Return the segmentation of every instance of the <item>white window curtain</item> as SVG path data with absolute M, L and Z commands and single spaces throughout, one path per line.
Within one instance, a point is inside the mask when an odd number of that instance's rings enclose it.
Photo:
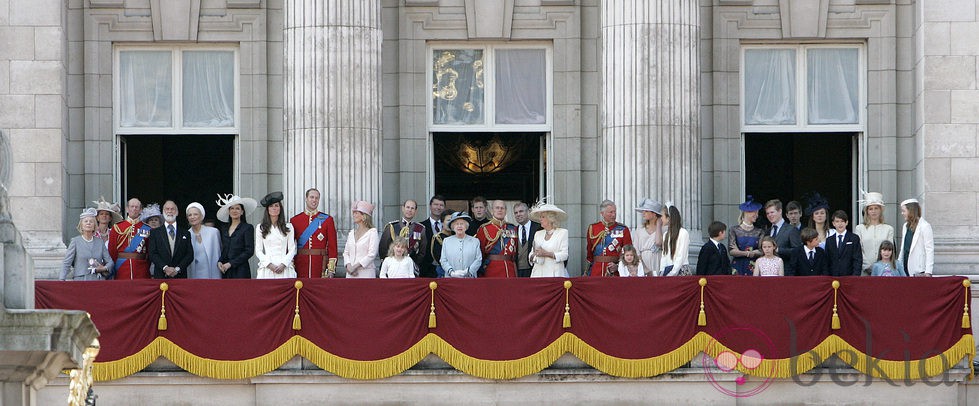
M 183 51 L 183 127 L 234 127 L 234 117 L 234 53 L 230 51 Z
M 484 124 L 484 118 L 483 108 L 484 102 L 483 50 L 433 50 L 433 124 Z
M 495 123 L 500 124 L 546 124 L 546 57 L 544 49 L 499 49 L 495 55 L 496 78 L 495 87 Z
M 121 127 L 172 127 L 172 86 L 173 80 L 171 62 L 171 51 L 124 51 L 119 53 L 119 114 Z
M 859 57 L 857 48 L 815 48 L 807 50 L 807 68 L 808 120 L 809 124 L 854 124 L 859 122 Z
M 792 125 L 796 123 L 796 54 L 794 49 L 746 49 L 744 56 L 744 120 L 746 125 Z

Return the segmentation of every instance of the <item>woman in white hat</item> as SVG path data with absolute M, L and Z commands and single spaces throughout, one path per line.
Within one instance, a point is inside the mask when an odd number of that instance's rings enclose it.
M 222 278 L 229 279 L 246 279 L 251 278 L 251 271 L 249 260 L 254 254 L 254 227 L 247 222 L 247 213 L 252 213 L 257 206 L 255 199 L 241 197 L 236 195 L 218 195 L 217 203 L 220 207 L 216 215 L 221 222 L 226 223 L 219 228 L 221 239 L 221 253 L 218 263 L 218 268 L 222 274 Z
M 373 224 L 371 214 L 375 207 L 367 201 L 353 201 L 352 208 L 354 227 L 348 235 L 343 253 L 347 278 L 376 278 L 375 260 L 379 244 L 379 234 Z
M 570 277 L 564 263 L 569 258 L 568 239 L 568 230 L 560 227 L 561 223 L 568 217 L 565 211 L 552 204 L 540 202 L 531 209 L 530 218 L 540 223 L 543 229 L 536 232 L 533 241 L 534 249 L 530 252 L 529 257 L 533 265 L 531 277 Z
M 466 234 L 470 224 L 474 220 L 464 212 L 454 212 L 449 220 L 449 227 L 453 230 L 453 235 L 444 237 L 442 244 L 442 251 L 440 263 L 447 278 L 476 278 L 479 269 L 482 264 L 482 254 L 479 240 Z
M 877 257 L 879 247 L 883 241 L 894 241 L 894 228 L 884 222 L 884 203 L 882 194 L 875 192 L 863 192 L 861 189 L 862 199 L 857 201 L 863 206 L 863 223 L 858 225 L 854 229 L 854 234 L 859 236 L 862 248 L 863 260 L 862 267 L 864 275 L 869 275 L 872 267 Z
M 650 274 L 654 271 L 658 271 L 659 269 L 663 237 L 663 226 L 662 222 L 663 204 L 657 200 L 646 198 L 640 202 L 639 206 L 634 209 L 641 213 L 643 218 L 642 226 L 632 231 L 633 245 L 639 254 L 642 265 L 645 270 L 650 270 Z
M 205 210 L 201 204 L 195 201 L 187 206 L 185 211 L 190 227 L 191 239 L 194 255 L 194 260 L 188 268 L 188 279 L 221 279 L 221 274 L 218 265 L 221 252 L 220 241 L 220 233 L 216 228 L 204 225 Z
M 255 230 L 255 255 L 258 260 L 257 279 L 285 278 L 296 278 L 297 274 L 295 270 L 293 260 L 297 252 L 296 241 L 294 230 L 282 213 L 282 206 L 283 194 L 279 192 L 271 192 L 260 201 L 265 208 L 262 222 Z
M 902 214 L 906 221 L 902 228 L 902 242 L 899 247 L 900 253 L 899 260 L 903 265 L 906 274 L 913 277 L 929 277 L 933 275 L 934 255 L 934 240 L 932 226 L 922 216 L 922 209 L 918 200 L 911 198 L 901 203 Z
M 59 279 L 66 280 L 70 277 L 74 280 L 103 280 L 112 278 L 113 262 L 103 241 L 95 237 L 97 211 L 93 208 L 88 208 L 81 213 L 77 229 L 81 234 L 71 239 L 68 247 Z

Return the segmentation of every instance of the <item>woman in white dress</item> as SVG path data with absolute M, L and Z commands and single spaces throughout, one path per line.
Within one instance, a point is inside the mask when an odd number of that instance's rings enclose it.
M 854 234 L 860 237 L 861 246 L 863 255 L 863 275 L 870 275 L 871 269 L 877 257 L 880 245 L 884 241 L 895 241 L 894 235 L 895 231 L 893 226 L 884 223 L 884 203 L 882 194 L 875 192 L 865 192 L 861 191 L 863 198 L 857 202 L 864 204 L 863 213 L 863 223 L 858 225 L 854 229 Z
M 667 212 L 663 219 L 664 224 L 669 227 L 664 239 L 660 267 L 660 276 L 683 276 L 691 274 L 688 264 L 689 232 L 682 227 L 682 219 L 679 211 L 670 201 L 665 204 Z
M 642 226 L 632 230 L 633 245 L 639 253 L 640 259 L 644 269 L 650 271 L 645 274 L 651 276 L 660 270 L 660 261 L 663 237 L 663 225 L 662 221 L 663 207 L 662 203 L 656 200 L 646 198 L 641 201 L 640 206 L 634 209 L 642 214 L 643 220 Z
M 379 235 L 372 222 L 371 214 L 375 206 L 365 201 L 354 201 L 352 205 L 352 215 L 354 223 L 354 227 L 348 235 L 343 253 L 347 278 L 375 278 L 377 273 L 374 261 L 377 256 L 377 251 L 379 244 Z
M 560 228 L 560 223 L 566 220 L 568 216 L 563 210 L 552 204 L 542 202 L 533 207 L 530 214 L 530 218 L 541 223 L 543 229 L 536 232 L 533 241 L 534 248 L 529 254 L 530 261 L 533 265 L 531 277 L 570 277 L 564 263 L 569 258 L 568 239 L 568 229 Z
M 282 214 L 282 202 L 283 196 L 281 192 L 274 192 L 265 196 L 260 202 L 265 209 L 263 221 L 255 230 L 255 255 L 258 260 L 258 267 L 256 279 L 285 278 L 296 278 L 297 274 L 294 267 L 293 260 L 297 250 L 293 227 L 287 222 Z

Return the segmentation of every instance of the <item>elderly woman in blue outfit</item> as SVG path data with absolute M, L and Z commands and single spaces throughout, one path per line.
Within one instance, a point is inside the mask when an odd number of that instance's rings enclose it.
M 475 278 L 482 261 L 482 255 L 479 244 L 479 240 L 466 234 L 471 219 L 465 212 L 454 212 L 448 223 L 454 234 L 443 239 L 440 263 L 445 272 L 445 277 L 462 278 Z
M 81 213 L 77 229 L 81 235 L 71 238 L 63 263 L 60 280 L 103 280 L 112 278 L 113 262 L 104 241 L 95 236 L 97 224 L 97 211 L 93 208 L 88 208 Z

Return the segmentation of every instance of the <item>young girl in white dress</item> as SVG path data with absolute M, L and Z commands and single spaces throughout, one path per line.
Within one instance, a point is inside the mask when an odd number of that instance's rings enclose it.
M 415 274 L 414 263 L 409 256 L 406 255 L 408 248 L 408 241 L 403 237 L 397 237 L 392 242 L 388 253 L 381 266 L 380 274 L 380 278 L 414 278 Z
M 761 247 L 763 252 L 763 256 L 755 261 L 753 276 L 784 276 L 784 264 L 782 258 L 775 254 L 776 246 L 775 240 L 769 236 L 764 236 L 761 240 Z
M 635 247 L 630 244 L 626 244 L 622 249 L 621 257 L 618 268 L 619 277 L 639 277 L 646 276 L 643 264 Z

